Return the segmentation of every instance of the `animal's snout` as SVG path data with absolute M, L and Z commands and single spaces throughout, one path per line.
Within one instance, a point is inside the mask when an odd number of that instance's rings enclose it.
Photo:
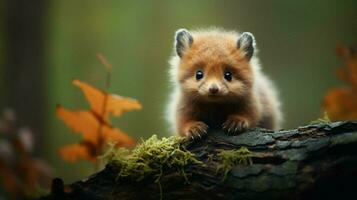
M 219 91 L 219 89 L 217 85 L 211 85 L 209 88 L 210 95 L 211 94 L 217 94 Z

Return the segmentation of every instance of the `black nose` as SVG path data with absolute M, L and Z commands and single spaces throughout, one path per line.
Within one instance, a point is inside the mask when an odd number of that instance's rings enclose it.
M 218 87 L 214 86 L 212 86 L 209 88 L 209 92 L 212 94 L 214 94 L 218 93 L 219 90 Z

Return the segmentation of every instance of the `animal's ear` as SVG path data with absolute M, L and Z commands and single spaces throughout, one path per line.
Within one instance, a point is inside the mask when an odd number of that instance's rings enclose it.
M 191 34 L 185 29 L 180 29 L 176 31 L 175 38 L 175 46 L 177 54 L 180 57 L 182 57 L 184 51 L 191 46 L 193 42 L 193 38 Z
M 249 61 L 253 55 L 254 54 L 255 46 L 255 40 L 254 35 L 248 32 L 245 32 L 241 34 L 237 42 L 237 48 L 242 50 L 245 54 L 246 59 Z

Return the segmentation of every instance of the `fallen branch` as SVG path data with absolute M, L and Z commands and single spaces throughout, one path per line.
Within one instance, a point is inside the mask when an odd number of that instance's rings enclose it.
M 51 194 L 41 199 L 53 199 L 57 198 L 68 199 L 191 199 L 299 199 L 346 198 L 350 195 L 355 195 L 355 181 L 357 177 L 357 122 L 347 121 L 312 125 L 301 127 L 296 129 L 279 131 L 275 132 L 263 129 L 255 129 L 236 136 L 229 136 L 219 130 L 210 130 L 207 136 L 199 140 L 186 142 L 182 145 L 197 156 L 196 157 L 203 164 L 188 164 L 184 169 L 190 183 L 186 183 L 183 175 L 167 168 L 161 178 L 162 194 L 158 185 L 154 183 L 154 177 L 147 177 L 140 181 L 136 181 L 129 178 L 117 178 L 118 168 L 112 165 L 107 165 L 105 169 L 91 176 L 87 179 L 68 185 L 65 193 L 63 187 L 63 182 L 59 179 L 54 180 Z M 246 159 L 230 168 L 223 166 L 227 171 L 226 179 L 222 170 L 222 151 L 227 150 L 238 150 L 243 147 L 248 149 L 246 157 L 241 159 Z

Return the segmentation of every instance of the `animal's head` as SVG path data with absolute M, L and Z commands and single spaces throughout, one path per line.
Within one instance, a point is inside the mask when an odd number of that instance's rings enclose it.
M 255 50 L 255 40 L 253 34 L 246 32 L 240 34 L 215 30 L 203 32 L 190 32 L 185 29 L 180 29 L 176 32 L 175 39 L 175 46 L 178 62 L 177 76 L 182 92 L 189 93 L 194 99 L 209 101 L 216 101 L 234 99 L 245 96 L 252 90 L 253 84 L 253 70 L 250 63 Z

